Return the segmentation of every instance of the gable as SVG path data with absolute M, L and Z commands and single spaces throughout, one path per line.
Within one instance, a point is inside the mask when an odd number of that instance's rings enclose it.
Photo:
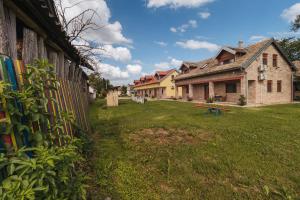
M 174 81 L 175 79 L 175 78 L 179 73 L 175 70 L 171 73 L 170 73 L 161 80 L 161 85 L 169 85 L 173 83 L 172 80 L 172 76 L 174 76 Z
M 267 54 L 268 62 L 268 67 L 273 67 L 273 55 L 277 55 L 278 68 L 284 69 L 282 68 L 287 68 L 287 70 L 292 70 L 291 66 L 290 68 L 290 63 L 286 60 L 284 56 L 276 46 L 276 45 L 273 44 L 266 48 L 260 56 L 260 59 L 262 59 L 262 55 L 265 54 Z
M 271 46 L 272 46 L 277 49 L 278 53 L 289 65 L 292 70 L 295 70 L 295 68 L 292 62 L 290 61 L 281 48 L 274 39 L 271 39 L 257 51 L 254 55 L 241 65 L 242 68 L 246 68 L 250 65 L 263 54 L 266 50 L 267 49 Z
M 216 58 L 217 58 L 219 63 L 223 63 L 222 62 L 230 60 L 235 59 L 235 54 L 232 54 L 232 53 L 225 50 L 222 50 Z

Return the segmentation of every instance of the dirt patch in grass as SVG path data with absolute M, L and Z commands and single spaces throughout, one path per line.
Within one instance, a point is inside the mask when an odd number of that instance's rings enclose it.
M 166 130 L 166 129 L 159 128 L 157 129 L 143 129 L 134 133 L 134 134 L 129 135 L 129 140 L 134 142 L 135 143 L 153 143 L 158 145 L 179 144 L 195 144 L 201 142 L 205 142 L 209 141 L 213 139 L 213 135 L 208 133 L 199 132 L 193 133 L 180 129 L 170 129 Z

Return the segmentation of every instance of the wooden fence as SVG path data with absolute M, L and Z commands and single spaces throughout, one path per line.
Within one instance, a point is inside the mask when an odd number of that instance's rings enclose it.
M 65 112 L 73 114 L 76 122 L 84 131 L 90 131 L 87 113 L 88 111 L 88 94 L 89 94 L 87 81 L 88 77 L 83 71 L 78 62 L 73 61 L 72 56 L 71 56 L 60 48 L 60 46 L 48 39 L 47 34 L 40 34 L 33 29 L 28 28 L 34 26 L 31 24 L 25 24 L 24 21 L 20 22 L 14 11 L 8 8 L 3 5 L 3 0 L 0 0 L 0 59 L 4 62 L 0 66 L 1 76 L 1 80 L 5 80 L 5 76 L 10 77 L 6 80 L 12 82 L 12 78 L 14 77 L 16 81 L 16 85 L 17 89 L 20 89 L 23 83 L 24 79 L 23 75 L 26 70 L 26 65 L 33 63 L 37 59 L 46 59 L 55 66 L 55 70 L 60 86 L 56 92 L 46 92 L 45 94 L 47 98 L 54 98 L 57 102 L 57 104 L 49 103 L 47 107 L 49 113 L 54 116 L 58 116 Z M 2 142 L 11 142 L 16 149 L 19 146 L 15 135 L 13 133 L 10 138 L 2 138 Z M 74 132 L 72 125 L 68 123 L 64 123 L 64 133 L 73 136 Z M 5 110 L 5 103 L 2 99 L 2 109 Z M 2 120 L 3 121 L 10 116 L 4 116 Z M 8 66 L 8 61 L 11 61 L 12 65 Z M 10 71 L 9 75 L 9 67 L 11 67 Z M 1 119 L 1 112 L 0 114 L 0 121 Z

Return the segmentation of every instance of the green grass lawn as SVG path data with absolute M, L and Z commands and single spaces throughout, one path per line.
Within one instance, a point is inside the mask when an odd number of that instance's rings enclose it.
M 91 108 L 90 119 L 94 132 L 91 136 L 94 142 L 94 156 L 91 160 L 95 173 L 92 177 L 96 179 L 97 185 L 93 193 L 94 199 L 103 199 L 108 196 L 114 199 L 136 200 L 141 199 L 145 200 L 166 199 L 178 200 L 189 199 L 300 199 L 300 105 L 283 105 L 258 108 L 230 108 L 230 112 L 220 116 L 205 115 L 206 110 L 197 108 L 190 103 L 160 101 L 148 102 L 144 105 L 140 105 L 124 99 L 118 108 L 106 108 L 103 101 L 96 102 Z

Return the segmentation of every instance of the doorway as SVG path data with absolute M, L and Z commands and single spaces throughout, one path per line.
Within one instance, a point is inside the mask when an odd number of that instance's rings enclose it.
M 210 85 L 206 84 L 204 86 L 204 99 L 207 100 L 208 100 L 209 96 L 209 86 Z

